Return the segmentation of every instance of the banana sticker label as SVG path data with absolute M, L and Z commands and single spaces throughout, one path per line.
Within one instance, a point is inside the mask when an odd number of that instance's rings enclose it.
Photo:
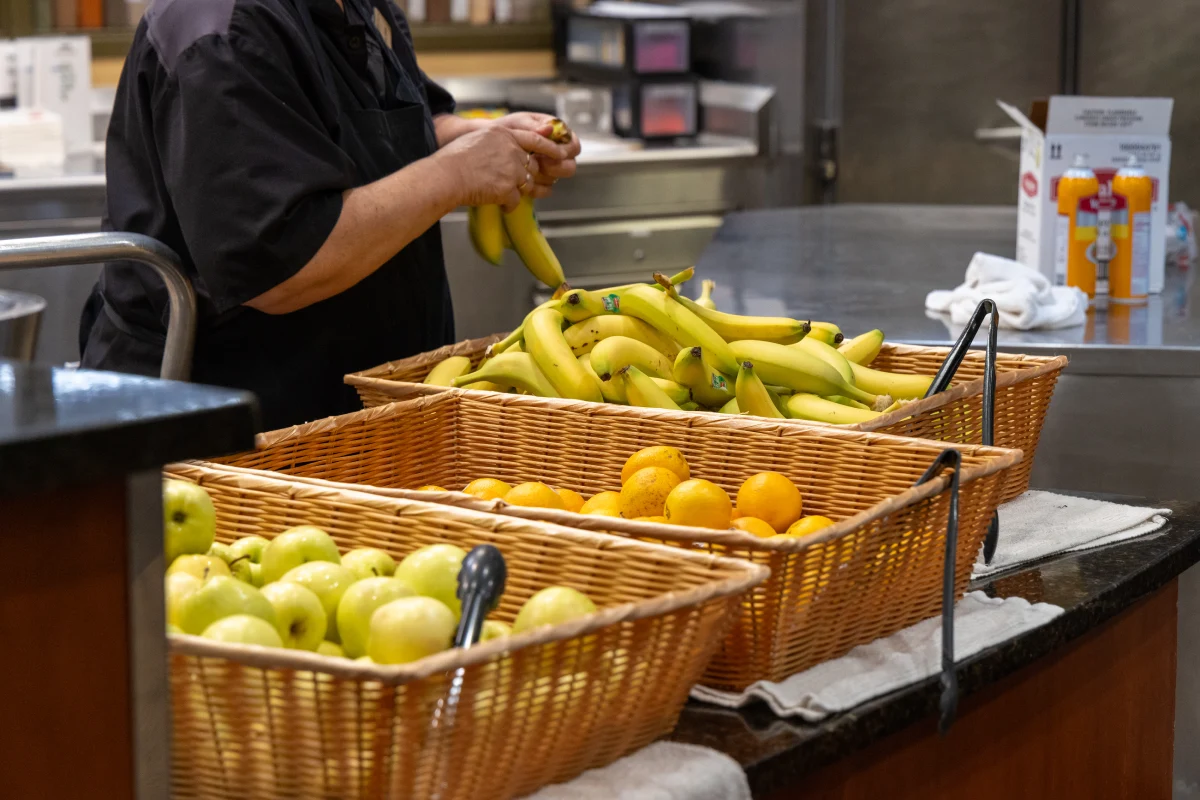
M 728 382 L 724 376 L 716 373 L 713 373 L 711 380 L 712 388 L 718 390 L 728 390 Z
M 609 313 L 620 313 L 620 297 L 616 294 L 610 294 L 601 298 L 605 310 Z

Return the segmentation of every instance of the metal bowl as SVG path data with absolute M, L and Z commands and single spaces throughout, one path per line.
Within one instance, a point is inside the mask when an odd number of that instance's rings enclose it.
M 4 358 L 31 362 L 35 351 L 42 314 L 46 306 L 46 301 L 38 295 L 8 290 L 0 290 L 0 358 Z

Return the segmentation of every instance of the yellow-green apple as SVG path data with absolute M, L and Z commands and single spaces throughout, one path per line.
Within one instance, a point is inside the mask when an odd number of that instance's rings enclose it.
M 235 614 L 215 621 L 205 629 L 201 635 L 206 638 L 222 642 L 278 648 L 284 646 L 280 636 L 274 626 L 257 616 L 246 614 Z
M 185 573 L 190 574 L 203 581 L 213 577 L 230 577 L 231 573 L 224 561 L 217 557 L 207 555 L 187 554 L 178 557 L 171 563 L 166 572 L 167 576 L 179 573 Z
M 169 634 L 182 634 L 183 630 L 176 625 L 168 623 L 166 626 L 166 632 Z
M 315 651 L 324 638 L 327 625 L 327 617 L 321 601 L 313 591 L 298 583 L 280 581 L 263 587 L 262 593 L 275 609 L 277 627 L 285 648 Z
M 347 589 L 340 601 L 337 613 L 337 627 L 344 653 L 351 658 L 358 658 L 366 653 L 370 621 L 372 616 L 377 609 L 390 601 L 415 595 L 415 591 L 404 582 L 392 577 L 369 577 L 358 581 Z
M 585 594 L 569 587 L 552 586 L 535 593 L 521 608 L 512 626 L 512 634 L 518 634 L 541 626 L 563 623 L 596 612 L 596 606 Z
M 259 617 L 274 626 L 276 622 L 276 615 L 273 607 L 259 590 L 231 577 L 219 576 L 210 579 L 184 599 L 180 606 L 178 624 L 184 632 L 195 635 L 201 634 L 215 621 L 232 615 L 245 614 Z
M 207 554 L 221 559 L 228 565 L 233 558 L 230 554 L 229 546 L 219 542 L 214 542 L 209 549 Z
M 502 638 L 510 636 L 512 632 L 510 626 L 500 621 L 486 620 L 483 624 L 479 641 L 482 642 L 489 641 L 493 639 Z
M 179 614 L 183 601 L 203 585 L 203 581 L 189 573 L 181 572 L 166 576 L 164 589 L 167 623 L 179 626 Z
M 457 625 L 456 617 L 445 604 L 430 597 L 414 596 L 393 600 L 377 609 L 371 619 L 368 638 L 368 656 L 375 662 L 381 664 L 397 664 L 408 663 L 445 650 L 451 646 Z
M 228 548 L 232 558 L 239 558 L 247 556 L 251 562 L 257 564 L 261 563 L 263 553 L 269 542 L 266 538 L 255 535 L 239 538 L 229 545 Z
M 461 615 L 461 603 L 457 596 L 458 575 L 466 553 L 461 548 L 448 544 L 437 544 L 418 549 L 403 559 L 396 569 L 395 576 L 413 588 L 417 594 L 439 600 L 451 610 L 456 621 Z
M 337 657 L 345 657 L 345 654 L 341 646 L 335 643 L 326 640 L 319 643 L 316 652 L 323 655 Z
M 340 643 L 337 625 L 337 608 L 344 593 L 356 580 L 354 574 L 341 565 L 325 561 L 312 561 L 293 568 L 280 579 L 284 582 L 297 583 L 311 590 L 319 599 L 325 611 L 327 622 L 325 638 L 336 643 Z
M 354 572 L 358 578 L 362 579 L 381 576 L 385 577 L 393 575 L 396 569 L 396 563 L 390 555 L 382 550 L 375 548 L 358 548 L 343 554 L 341 564 Z
M 325 562 L 340 564 L 340 555 L 336 545 L 330 536 L 319 528 L 309 525 L 304 525 L 289 529 L 270 541 L 263 551 L 261 559 L 263 584 L 267 584 L 279 580 L 293 568 L 311 562 Z
M 163 487 L 164 541 L 164 556 L 166 563 L 172 563 L 178 556 L 186 554 L 206 554 L 214 542 L 216 524 L 215 508 L 209 494 L 199 485 L 177 480 L 166 480 Z

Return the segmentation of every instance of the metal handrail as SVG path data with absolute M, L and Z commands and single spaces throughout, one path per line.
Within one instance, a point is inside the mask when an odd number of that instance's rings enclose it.
M 170 313 L 160 374 L 163 379 L 186 381 L 190 378 L 197 317 L 196 299 L 193 287 L 183 271 L 180 259 L 174 251 L 155 239 L 135 233 L 110 232 L 0 240 L 0 270 L 88 264 L 116 260 L 136 261 L 152 267 L 165 284 L 168 293 Z

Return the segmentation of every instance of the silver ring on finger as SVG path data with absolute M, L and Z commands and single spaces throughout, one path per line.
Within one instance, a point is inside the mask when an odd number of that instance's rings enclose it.
M 522 182 L 517 188 L 519 191 L 523 191 L 530 183 L 532 179 L 532 175 L 526 171 L 525 178 Z

